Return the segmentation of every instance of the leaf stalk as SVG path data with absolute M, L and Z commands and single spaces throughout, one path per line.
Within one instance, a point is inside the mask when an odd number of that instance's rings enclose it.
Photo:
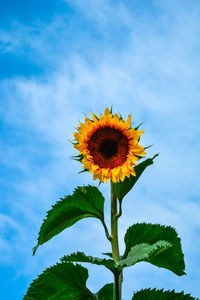
M 100 220 L 102 221 L 102 224 L 104 228 L 107 239 L 111 242 L 112 238 L 110 234 L 109 233 L 107 226 L 104 220 Z

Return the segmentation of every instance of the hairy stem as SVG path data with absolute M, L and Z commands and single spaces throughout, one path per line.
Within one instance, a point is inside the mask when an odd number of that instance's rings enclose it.
M 111 180 L 111 239 L 112 253 L 113 259 L 117 265 L 119 262 L 119 253 L 118 234 L 118 219 L 117 202 L 117 198 L 114 192 L 113 183 Z M 121 273 L 116 271 L 114 277 L 114 300 L 121 300 L 121 294 L 122 278 Z

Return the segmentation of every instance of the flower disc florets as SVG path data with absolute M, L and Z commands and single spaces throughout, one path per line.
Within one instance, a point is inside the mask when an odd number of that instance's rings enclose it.
M 101 115 L 96 116 L 92 114 L 93 121 L 86 117 L 84 125 L 81 122 L 78 128 L 79 133 L 74 133 L 74 135 L 76 142 L 74 146 L 80 153 L 81 160 L 84 168 L 90 171 L 93 175 L 94 180 L 98 179 L 102 182 L 106 182 L 107 183 L 110 178 L 114 182 L 124 181 L 125 177 L 135 176 L 135 169 L 134 171 L 135 162 L 139 160 L 139 157 L 146 154 L 143 147 L 138 144 L 138 141 L 143 131 L 131 128 L 131 116 L 129 115 L 126 122 L 117 114 L 113 115 L 108 108 L 106 108 L 103 116 Z

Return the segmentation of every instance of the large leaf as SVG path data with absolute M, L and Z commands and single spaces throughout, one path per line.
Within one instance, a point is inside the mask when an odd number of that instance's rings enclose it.
M 155 266 L 165 268 L 171 271 L 180 276 L 185 274 L 185 268 L 184 257 L 182 251 L 180 238 L 178 236 L 176 232 L 172 227 L 155 224 L 138 223 L 128 228 L 125 237 L 125 241 L 126 247 L 125 252 L 122 258 L 126 259 L 128 255 L 131 250 L 131 248 L 139 244 L 146 243 L 151 244 L 151 245 L 161 240 L 164 240 L 172 244 L 172 247 L 156 255 L 149 258 L 148 262 L 155 265 Z
M 172 246 L 171 243 L 164 241 L 159 241 L 151 245 L 146 243 L 135 245 L 137 246 L 132 247 L 130 252 L 128 254 L 127 258 L 122 260 L 120 260 L 119 264 L 121 267 L 125 267 L 133 265 L 138 262 L 143 261 L 149 261 L 149 259 L 161 253 L 166 250 L 170 247 Z
M 66 263 L 62 262 L 64 263 L 59 263 L 47 269 L 36 279 L 32 282 L 25 296 L 24 295 L 24 300 L 74 300 L 72 299 L 81 300 L 85 300 L 96 299 L 96 296 L 86 287 L 86 283 L 88 276 L 88 270 L 80 265 L 74 265 L 71 263 Z
M 144 161 L 136 166 L 134 169 L 135 169 L 136 176 L 132 176 L 131 174 L 130 178 L 126 177 L 123 182 L 116 183 L 112 184 L 114 185 L 114 191 L 119 201 L 123 201 L 122 200 L 127 193 L 131 190 L 141 175 L 145 169 L 153 163 L 154 158 L 158 156 L 160 154 L 156 154 L 153 158 L 149 158 Z
M 46 242 L 59 233 L 65 229 L 71 226 L 78 221 L 84 218 L 90 217 L 94 217 L 100 219 L 103 223 L 104 217 L 104 198 L 100 191 L 99 191 L 97 187 L 92 186 L 88 185 L 90 186 L 85 186 L 76 188 L 73 194 L 67 196 L 63 198 L 54 205 L 51 210 L 47 212 L 46 220 L 44 220 L 39 233 L 37 246 L 32 250 L 34 255 L 39 245 L 41 245 Z
M 73 262 L 85 262 L 94 264 L 98 265 L 102 265 L 104 266 L 113 272 L 117 269 L 116 268 L 113 260 L 111 259 L 103 259 L 95 257 L 90 256 L 86 256 L 83 252 L 78 252 L 67 256 L 63 256 L 65 257 L 61 258 L 61 261 L 66 262 L 68 261 Z
M 184 292 L 177 293 L 173 290 L 174 291 L 167 291 L 152 289 L 145 289 L 134 293 L 132 300 L 171 300 L 196 300 L 192 296 L 188 294 L 184 294 Z
M 111 283 L 109 284 L 107 284 L 101 289 L 99 291 L 96 295 L 98 300 L 113 300 L 113 284 Z

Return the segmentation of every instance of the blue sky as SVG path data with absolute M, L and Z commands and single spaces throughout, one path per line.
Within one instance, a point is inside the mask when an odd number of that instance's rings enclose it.
M 36 243 L 39 228 L 47 210 L 62 196 L 72 192 L 76 185 L 95 184 L 89 174 L 76 175 L 82 166 L 69 158 L 76 153 L 68 141 L 73 138 L 72 133 L 84 115 L 93 112 L 103 112 L 105 107 L 113 105 L 115 112 L 121 112 L 125 118 L 131 112 L 136 125 L 144 120 L 143 128 L 145 132 L 140 143 L 144 145 L 155 144 L 148 152 L 148 156 L 161 152 L 155 163 L 148 169 L 123 203 L 123 215 L 119 223 L 120 245 L 121 253 L 124 249 L 123 238 L 127 228 L 135 222 L 148 222 L 165 224 L 174 226 L 181 237 L 185 259 L 187 276 L 179 277 L 163 269 L 159 269 L 146 263 L 141 263 L 124 271 L 124 299 L 131 299 L 132 291 L 147 287 L 154 287 L 189 292 L 194 296 L 199 297 L 200 276 L 199 272 L 200 258 L 199 248 L 200 232 L 199 138 L 200 132 L 199 120 L 200 72 L 200 40 L 199 1 L 195 0 L 140 1 L 82 0 L 19 1 L 11 0 L 1 2 L 0 19 L 0 181 L 0 264 L 1 300 L 21 299 L 31 281 L 45 268 L 56 263 L 62 255 L 80 250 L 92 255 L 99 255 L 110 250 L 100 223 L 92 219 L 83 220 L 39 248 L 37 254 L 32 258 L 32 248 Z M 112 281 L 112 274 L 102 268 L 87 265 L 89 273 L 88 287 L 95 292 L 106 283 Z M 109 223 L 109 185 L 102 185 L 100 189 L 106 197 L 106 218 Z

